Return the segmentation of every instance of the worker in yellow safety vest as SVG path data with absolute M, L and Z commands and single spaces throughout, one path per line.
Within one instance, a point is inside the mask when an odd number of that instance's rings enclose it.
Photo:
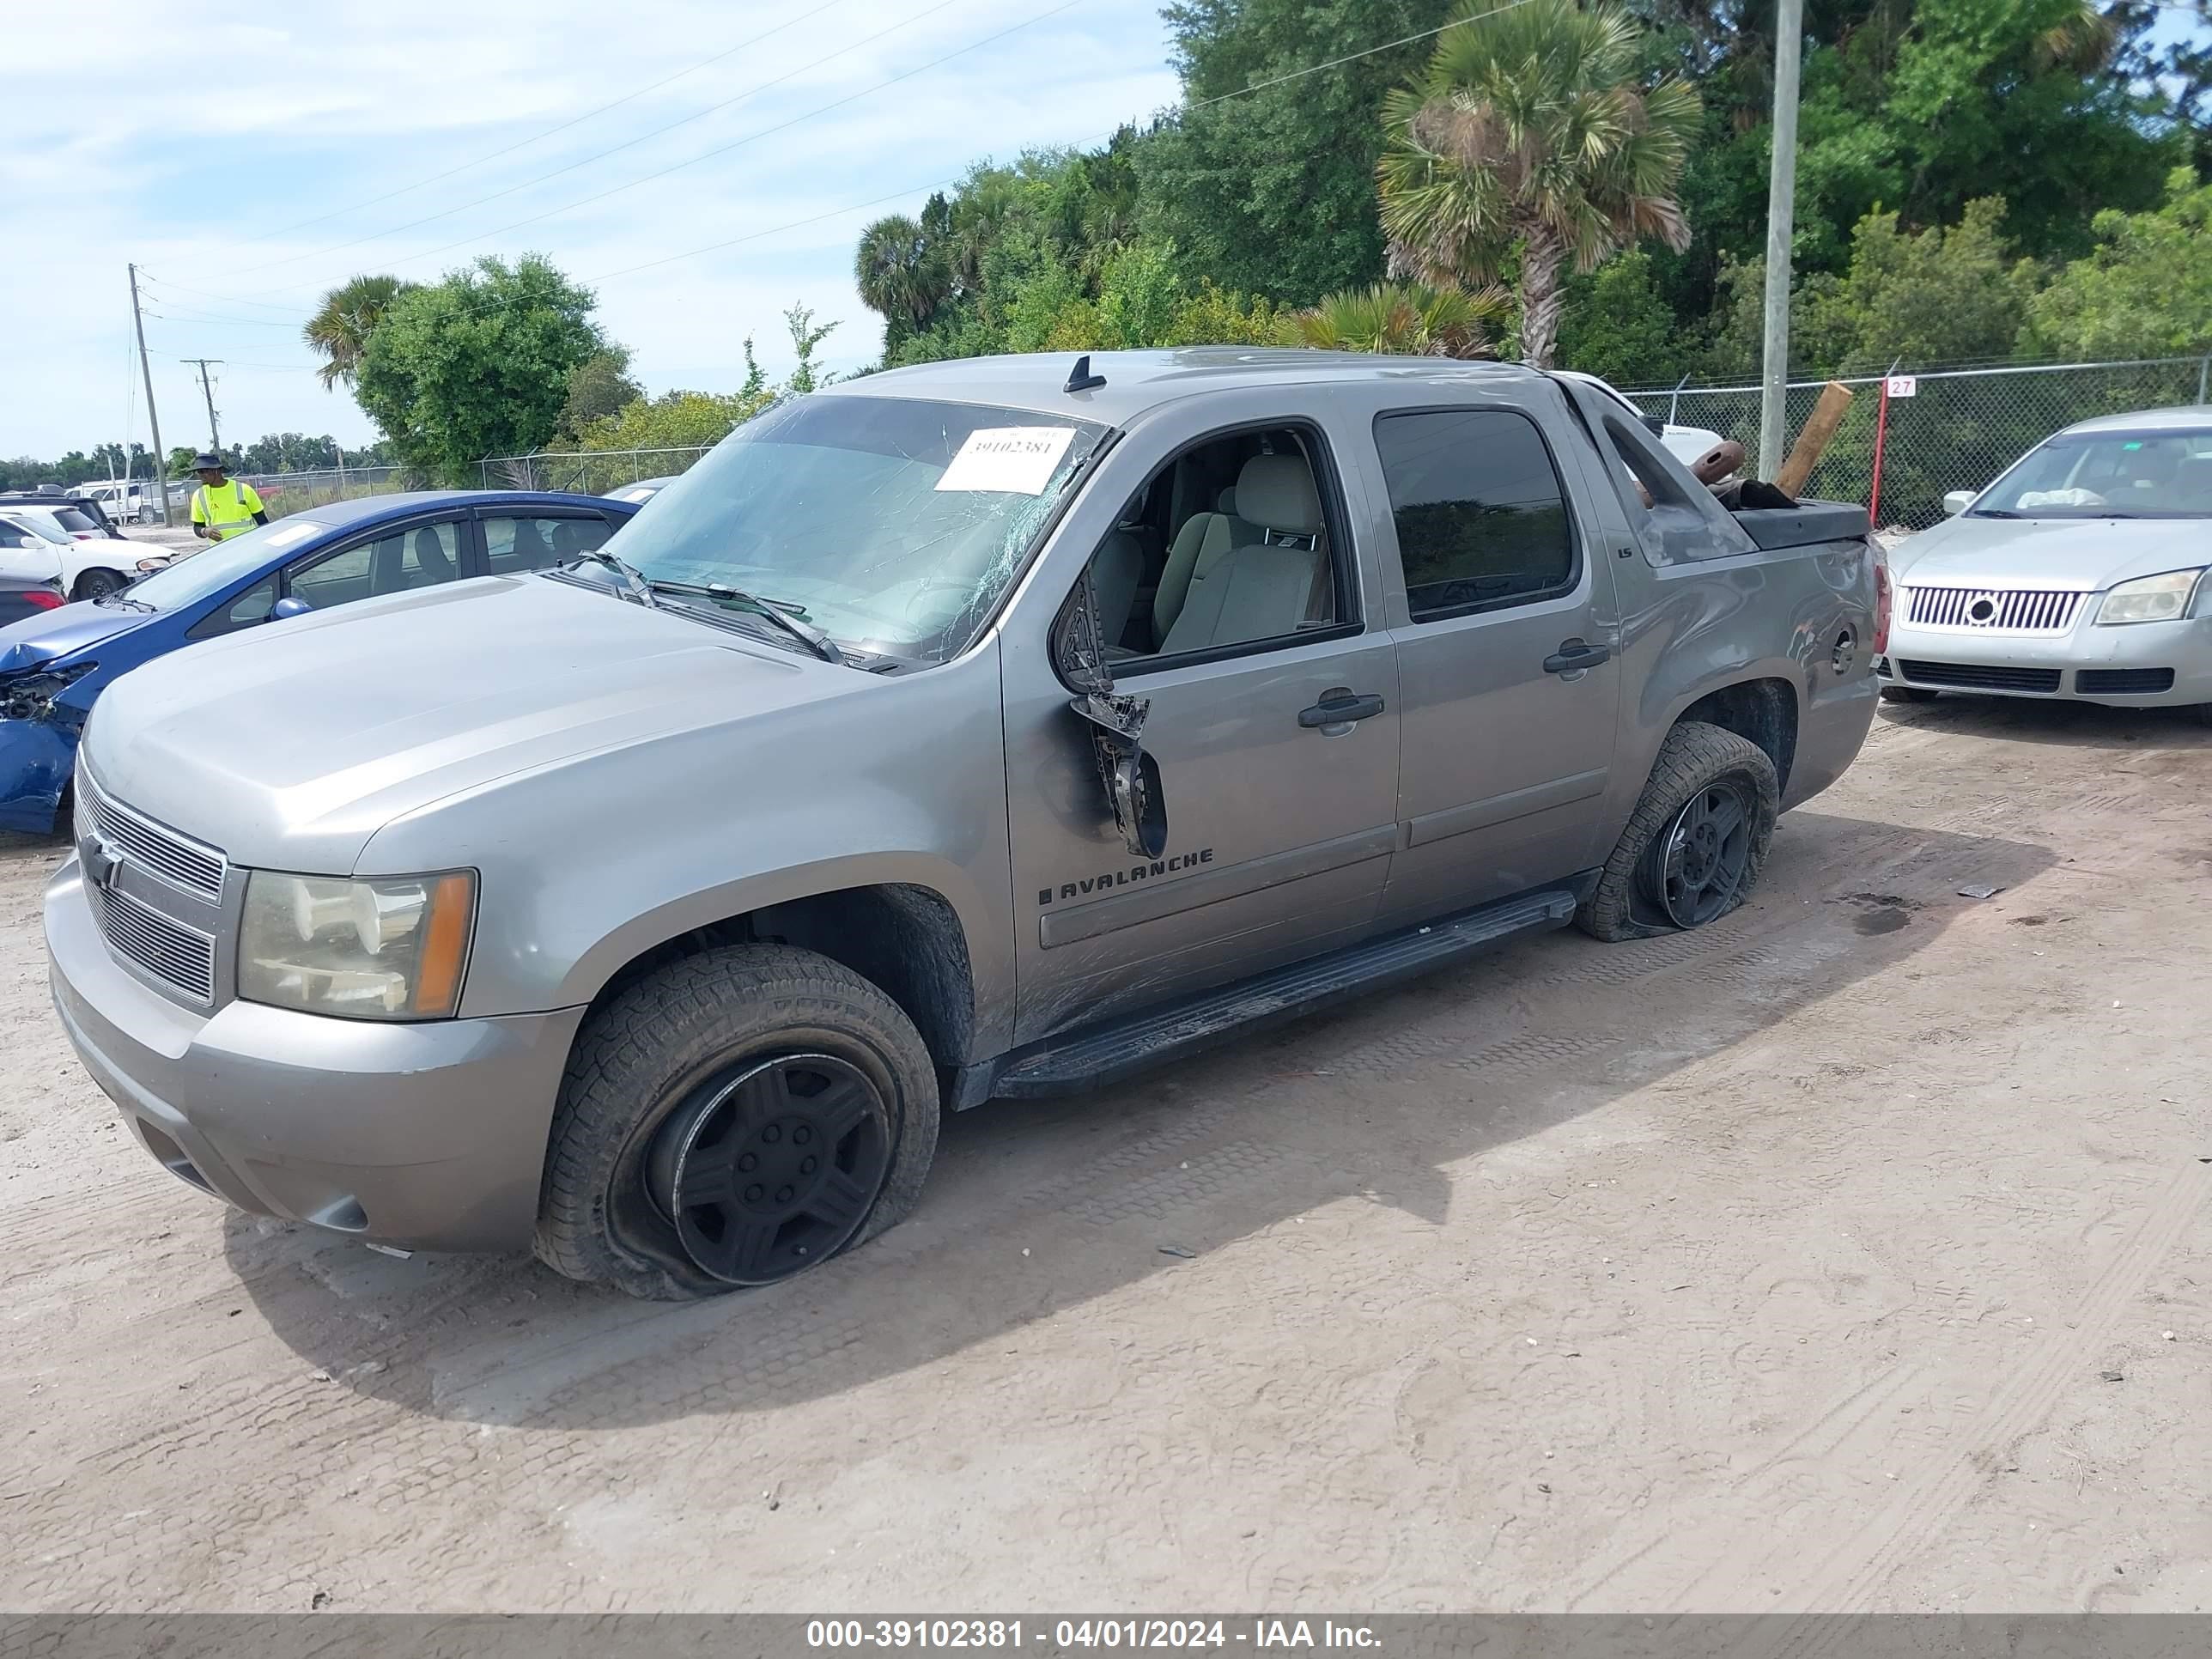
M 193 465 L 201 483 L 191 496 L 191 516 L 194 535 L 216 544 L 269 521 L 263 502 L 251 484 L 226 478 L 226 462 L 222 455 L 210 451 L 195 455 Z

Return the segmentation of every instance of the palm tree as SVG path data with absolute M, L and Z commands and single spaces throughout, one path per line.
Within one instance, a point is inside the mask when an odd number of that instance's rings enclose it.
M 864 230 L 856 249 L 854 268 L 856 283 L 862 301 L 896 324 L 916 330 L 925 327 L 951 289 L 946 262 L 921 224 L 908 216 L 892 214 L 873 222 Z
M 320 307 L 302 330 L 304 340 L 326 360 L 317 374 L 327 391 L 341 381 L 352 385 L 368 337 L 396 301 L 418 286 L 393 276 L 363 275 L 326 294 Z
M 1392 275 L 1415 275 L 1437 284 L 1494 278 L 1517 242 L 1523 356 L 1534 366 L 1551 365 L 1562 306 L 1561 277 L 1568 259 L 1585 271 L 1644 235 L 1656 235 L 1679 251 L 1688 245 L 1689 231 L 1674 192 L 1701 112 L 1696 92 L 1672 78 L 1640 90 L 1637 66 L 1638 25 L 1624 13 L 1601 3 L 1585 11 L 1575 0 L 1532 0 L 1487 17 L 1474 15 L 1492 0 L 1462 0 L 1462 21 L 1442 33 L 1426 70 L 1412 88 L 1393 92 L 1385 100 L 1386 149 L 1377 172 Z
M 1474 292 L 1416 283 L 1382 283 L 1362 289 L 1335 292 L 1290 319 L 1291 331 L 1297 343 L 1327 349 L 1469 358 L 1492 356 L 1492 331 L 1510 313 L 1511 299 L 1502 288 L 1492 286 Z

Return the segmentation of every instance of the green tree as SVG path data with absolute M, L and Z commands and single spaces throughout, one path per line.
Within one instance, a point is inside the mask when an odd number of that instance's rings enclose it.
M 817 390 L 819 384 L 828 384 L 815 364 L 815 354 L 823 340 L 839 325 L 836 322 L 815 325 L 811 309 L 796 302 L 784 314 L 796 362 L 784 390 L 798 395 Z M 750 352 L 748 346 L 749 385 L 751 378 Z
M 623 347 L 609 345 L 591 356 L 570 374 L 556 434 L 569 440 L 579 438 L 594 422 L 616 414 L 643 396 L 642 388 L 627 374 L 630 354 Z
M 350 386 L 355 382 L 368 338 L 397 300 L 420 286 L 387 275 L 362 275 L 325 294 L 320 307 L 302 329 L 303 340 L 325 360 L 317 374 L 327 391 L 342 381 Z
M 635 399 L 617 413 L 593 422 L 581 435 L 581 448 L 593 452 L 703 447 L 718 442 L 738 425 L 774 401 L 770 393 L 722 395 L 676 389 L 654 398 Z
M 1395 270 L 1440 284 L 1494 278 L 1517 243 L 1522 355 L 1540 368 L 1552 364 L 1563 302 L 1562 277 L 1569 263 L 1585 271 L 1647 234 L 1686 248 L 1689 231 L 1673 193 L 1700 117 L 1697 94 L 1678 78 L 1639 87 L 1640 29 L 1626 14 L 1604 6 L 1585 12 L 1572 0 L 1529 0 L 1510 10 L 1479 15 L 1488 0 L 1466 0 L 1463 24 L 1443 34 L 1419 83 L 1385 97 L 1386 148 L 1379 167 L 1382 223 Z
M 1569 279 L 1557 353 L 1561 364 L 1599 376 L 1620 386 L 1649 386 L 1677 381 L 1696 362 L 1698 342 L 1687 337 L 1656 283 L 1652 258 L 1641 249 L 1630 249 L 1594 271 Z
M 1325 349 L 1470 358 L 1491 356 L 1494 331 L 1510 313 L 1512 301 L 1504 289 L 1493 287 L 1474 291 L 1393 282 L 1328 295 L 1316 307 L 1297 313 L 1291 320 L 1291 332 L 1300 343 Z
M 2095 216 L 2094 229 L 2099 245 L 2092 253 L 2067 265 L 2031 303 L 2025 346 L 2039 354 L 2077 357 L 2212 353 L 2212 184 L 2200 183 L 2191 169 L 2181 167 L 2169 173 L 2165 203 L 2154 210 L 2132 215 L 2111 209 Z
M 402 461 L 453 483 L 472 482 L 481 459 L 526 453 L 542 446 L 557 427 L 573 372 L 606 345 L 592 319 L 592 292 L 569 282 L 540 254 L 526 254 L 511 265 L 489 256 L 434 284 L 399 296 L 368 337 L 356 375 L 356 400 L 385 432 Z
M 890 349 L 927 325 L 940 306 L 953 295 L 955 282 L 951 249 L 944 238 L 932 238 L 915 218 L 894 214 L 878 220 L 865 229 L 857 246 L 854 260 L 856 285 L 862 301 L 887 319 L 886 348 Z
M 1421 41 L 1370 54 L 1274 86 L 1262 83 L 1443 25 L 1453 0 L 1178 0 L 1164 8 L 1183 90 L 1183 106 L 1133 147 L 1143 229 L 1183 249 L 1185 276 L 1287 306 L 1310 306 L 1326 293 L 1373 282 L 1382 275 L 1385 250 L 1376 219 L 1376 164 L 1383 142 L 1376 118 L 1384 91 L 1418 70 L 1429 52 Z

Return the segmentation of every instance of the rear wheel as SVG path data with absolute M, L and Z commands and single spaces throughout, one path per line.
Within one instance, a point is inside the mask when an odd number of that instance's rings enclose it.
M 816 953 L 778 946 L 738 946 L 679 962 L 642 978 L 590 1018 L 572 1054 L 551 1136 L 535 1246 L 538 1256 L 566 1276 L 660 1299 L 698 1297 L 785 1279 L 890 1226 L 912 1208 L 933 1154 L 939 1112 L 933 1063 L 920 1036 L 898 1006 L 874 985 Z
M 1583 930 L 1608 942 L 1647 937 L 1706 925 L 1737 908 L 1754 887 L 1768 852 L 1779 807 L 1779 785 L 1771 760 L 1759 747 L 1732 732 L 1703 722 L 1685 722 L 1668 732 L 1629 823 L 1575 919 Z
M 82 573 L 74 589 L 74 598 L 79 600 L 97 599 L 118 591 L 126 585 L 125 578 L 118 573 L 108 569 L 93 568 Z
M 1901 703 L 1923 703 L 1935 701 L 1941 694 L 1932 689 L 1895 685 L 1881 687 L 1881 701 Z

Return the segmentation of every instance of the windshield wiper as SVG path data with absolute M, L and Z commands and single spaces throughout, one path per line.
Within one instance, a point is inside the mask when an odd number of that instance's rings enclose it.
M 1976 508 L 1972 510 L 1971 516 L 2011 520 L 2018 520 L 2025 516 L 2020 513 L 2007 509 L 1988 508 Z
M 130 597 L 124 591 L 118 591 L 95 599 L 94 603 L 100 605 L 125 608 L 152 613 L 156 611 L 156 607 L 143 600 Z
M 799 641 L 822 660 L 849 666 L 847 658 L 830 635 L 791 612 L 799 609 L 750 593 L 744 590 L 718 583 L 701 584 L 660 580 L 650 583 L 653 591 L 699 596 L 766 619 Z
M 587 550 L 579 555 L 574 562 L 592 562 L 611 570 L 623 579 L 622 591 L 625 596 L 647 608 L 659 608 L 653 596 L 653 586 L 639 569 L 617 556 L 601 549 Z

